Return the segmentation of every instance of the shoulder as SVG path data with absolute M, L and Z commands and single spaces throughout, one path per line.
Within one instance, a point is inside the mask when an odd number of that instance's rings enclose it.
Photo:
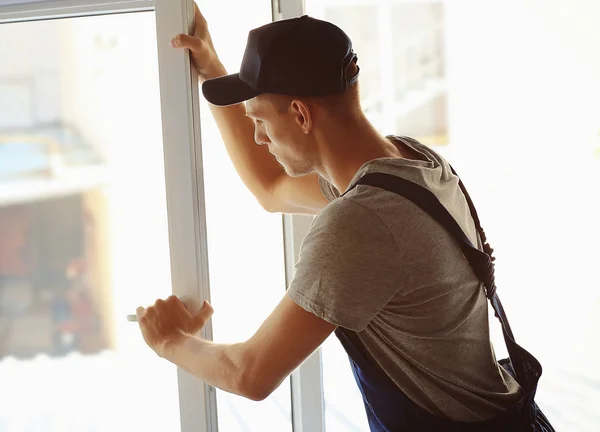
M 372 229 L 375 228 L 386 229 L 385 225 L 377 213 L 364 198 L 352 191 L 351 194 L 338 198 L 331 202 L 318 214 L 317 214 L 313 223 L 313 228 L 318 227 L 326 227 L 329 232 L 344 232 L 349 228 L 356 230 L 368 228 Z
M 334 262 L 340 264 L 358 259 L 365 261 L 376 258 L 382 250 L 386 253 L 396 255 L 398 247 L 394 236 L 388 227 L 377 214 L 360 202 L 349 197 L 342 197 L 331 202 L 316 216 L 310 229 L 302 244 L 301 251 L 301 258 L 317 261 L 328 262 L 331 267 Z

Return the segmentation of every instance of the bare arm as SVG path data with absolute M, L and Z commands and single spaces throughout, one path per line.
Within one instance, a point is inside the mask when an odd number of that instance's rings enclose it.
M 336 327 L 332 324 L 301 308 L 286 294 L 279 304 L 250 339 L 243 343 L 231 344 L 219 344 L 204 340 L 194 335 L 203 327 L 212 313 L 212 308 L 208 304 L 196 315 L 192 315 L 178 299 L 173 296 L 165 301 L 159 300 L 154 306 L 147 308 L 137 308 L 138 320 L 145 340 L 159 355 L 191 373 L 208 384 L 253 400 L 262 400 L 269 396 L 295 368 L 320 346 Z
M 335 329 L 335 326 L 306 311 L 296 304 L 286 295 L 277 307 L 258 330 L 252 338 L 245 342 L 236 344 L 218 344 L 200 339 L 194 336 L 188 336 L 183 343 L 175 346 L 168 360 L 184 368 L 194 375 L 208 384 L 256 401 L 265 399 L 311 354 L 316 350 Z
M 230 158 L 238 174 L 246 186 L 266 210 L 272 212 L 316 214 L 328 203 L 320 191 L 317 174 L 299 178 L 289 177 L 281 166 L 265 146 L 257 146 L 254 140 L 254 126 L 252 120 L 247 117 L 244 103 L 225 107 L 210 105 L 211 112 L 218 127 Z M 195 66 L 202 81 L 227 74 L 215 51 L 206 21 L 196 6 L 194 35 L 179 35 L 172 40 L 175 47 L 189 49 Z

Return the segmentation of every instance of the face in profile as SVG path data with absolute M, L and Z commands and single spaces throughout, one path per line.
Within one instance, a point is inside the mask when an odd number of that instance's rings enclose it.
M 309 174 L 314 171 L 312 160 L 312 149 L 310 133 L 306 134 L 306 128 L 303 124 L 302 115 L 292 108 L 292 104 L 285 98 L 280 99 L 273 95 L 262 95 L 246 102 L 247 114 L 254 122 L 255 130 L 254 138 L 258 145 L 266 145 L 271 153 L 284 168 L 288 176 L 297 177 Z

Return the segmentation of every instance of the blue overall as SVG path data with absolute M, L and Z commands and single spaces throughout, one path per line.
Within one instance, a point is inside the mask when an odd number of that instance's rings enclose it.
M 525 392 L 525 396 L 515 405 L 501 415 L 484 422 L 458 422 L 438 417 L 428 412 L 410 400 L 388 376 L 364 354 L 363 346 L 355 332 L 339 327 L 334 331 L 349 357 L 354 376 L 362 395 L 371 432 L 411 432 L 416 431 L 437 432 L 516 432 L 525 431 L 550 432 L 554 430 L 534 401 L 538 381 L 541 374 L 541 366 L 535 358 L 516 343 L 504 311 L 495 291 L 492 250 L 487 243 L 476 212 L 463 184 L 458 182 L 468 203 L 476 226 L 480 234 L 485 252 L 480 251 L 473 246 L 460 227 L 431 191 L 404 179 L 383 173 L 371 173 L 364 176 L 356 183 L 380 188 L 396 193 L 408 199 L 420 207 L 454 235 L 469 262 L 486 287 L 486 294 L 502 325 L 504 337 L 510 357 L 499 362 L 519 383 Z
M 479 431 L 484 432 L 531 431 L 526 411 L 528 407 L 527 398 L 523 398 L 519 403 L 501 416 L 486 422 L 474 423 L 464 423 L 450 421 L 434 416 L 410 400 L 384 372 L 370 362 L 364 354 L 355 333 L 346 329 L 338 328 L 335 333 L 349 356 L 354 376 L 362 395 L 371 432 L 402 432 L 425 431 L 472 432 Z

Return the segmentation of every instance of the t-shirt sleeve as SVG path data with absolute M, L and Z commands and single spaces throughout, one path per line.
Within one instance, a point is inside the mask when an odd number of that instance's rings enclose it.
M 376 315 L 380 312 L 396 293 L 399 287 L 397 267 L 401 264 L 398 260 L 398 250 L 394 237 L 377 215 L 361 204 L 348 198 L 331 202 L 314 220 L 313 224 L 302 244 L 296 270 L 287 293 L 298 305 L 331 323 L 355 331 L 362 331 Z

